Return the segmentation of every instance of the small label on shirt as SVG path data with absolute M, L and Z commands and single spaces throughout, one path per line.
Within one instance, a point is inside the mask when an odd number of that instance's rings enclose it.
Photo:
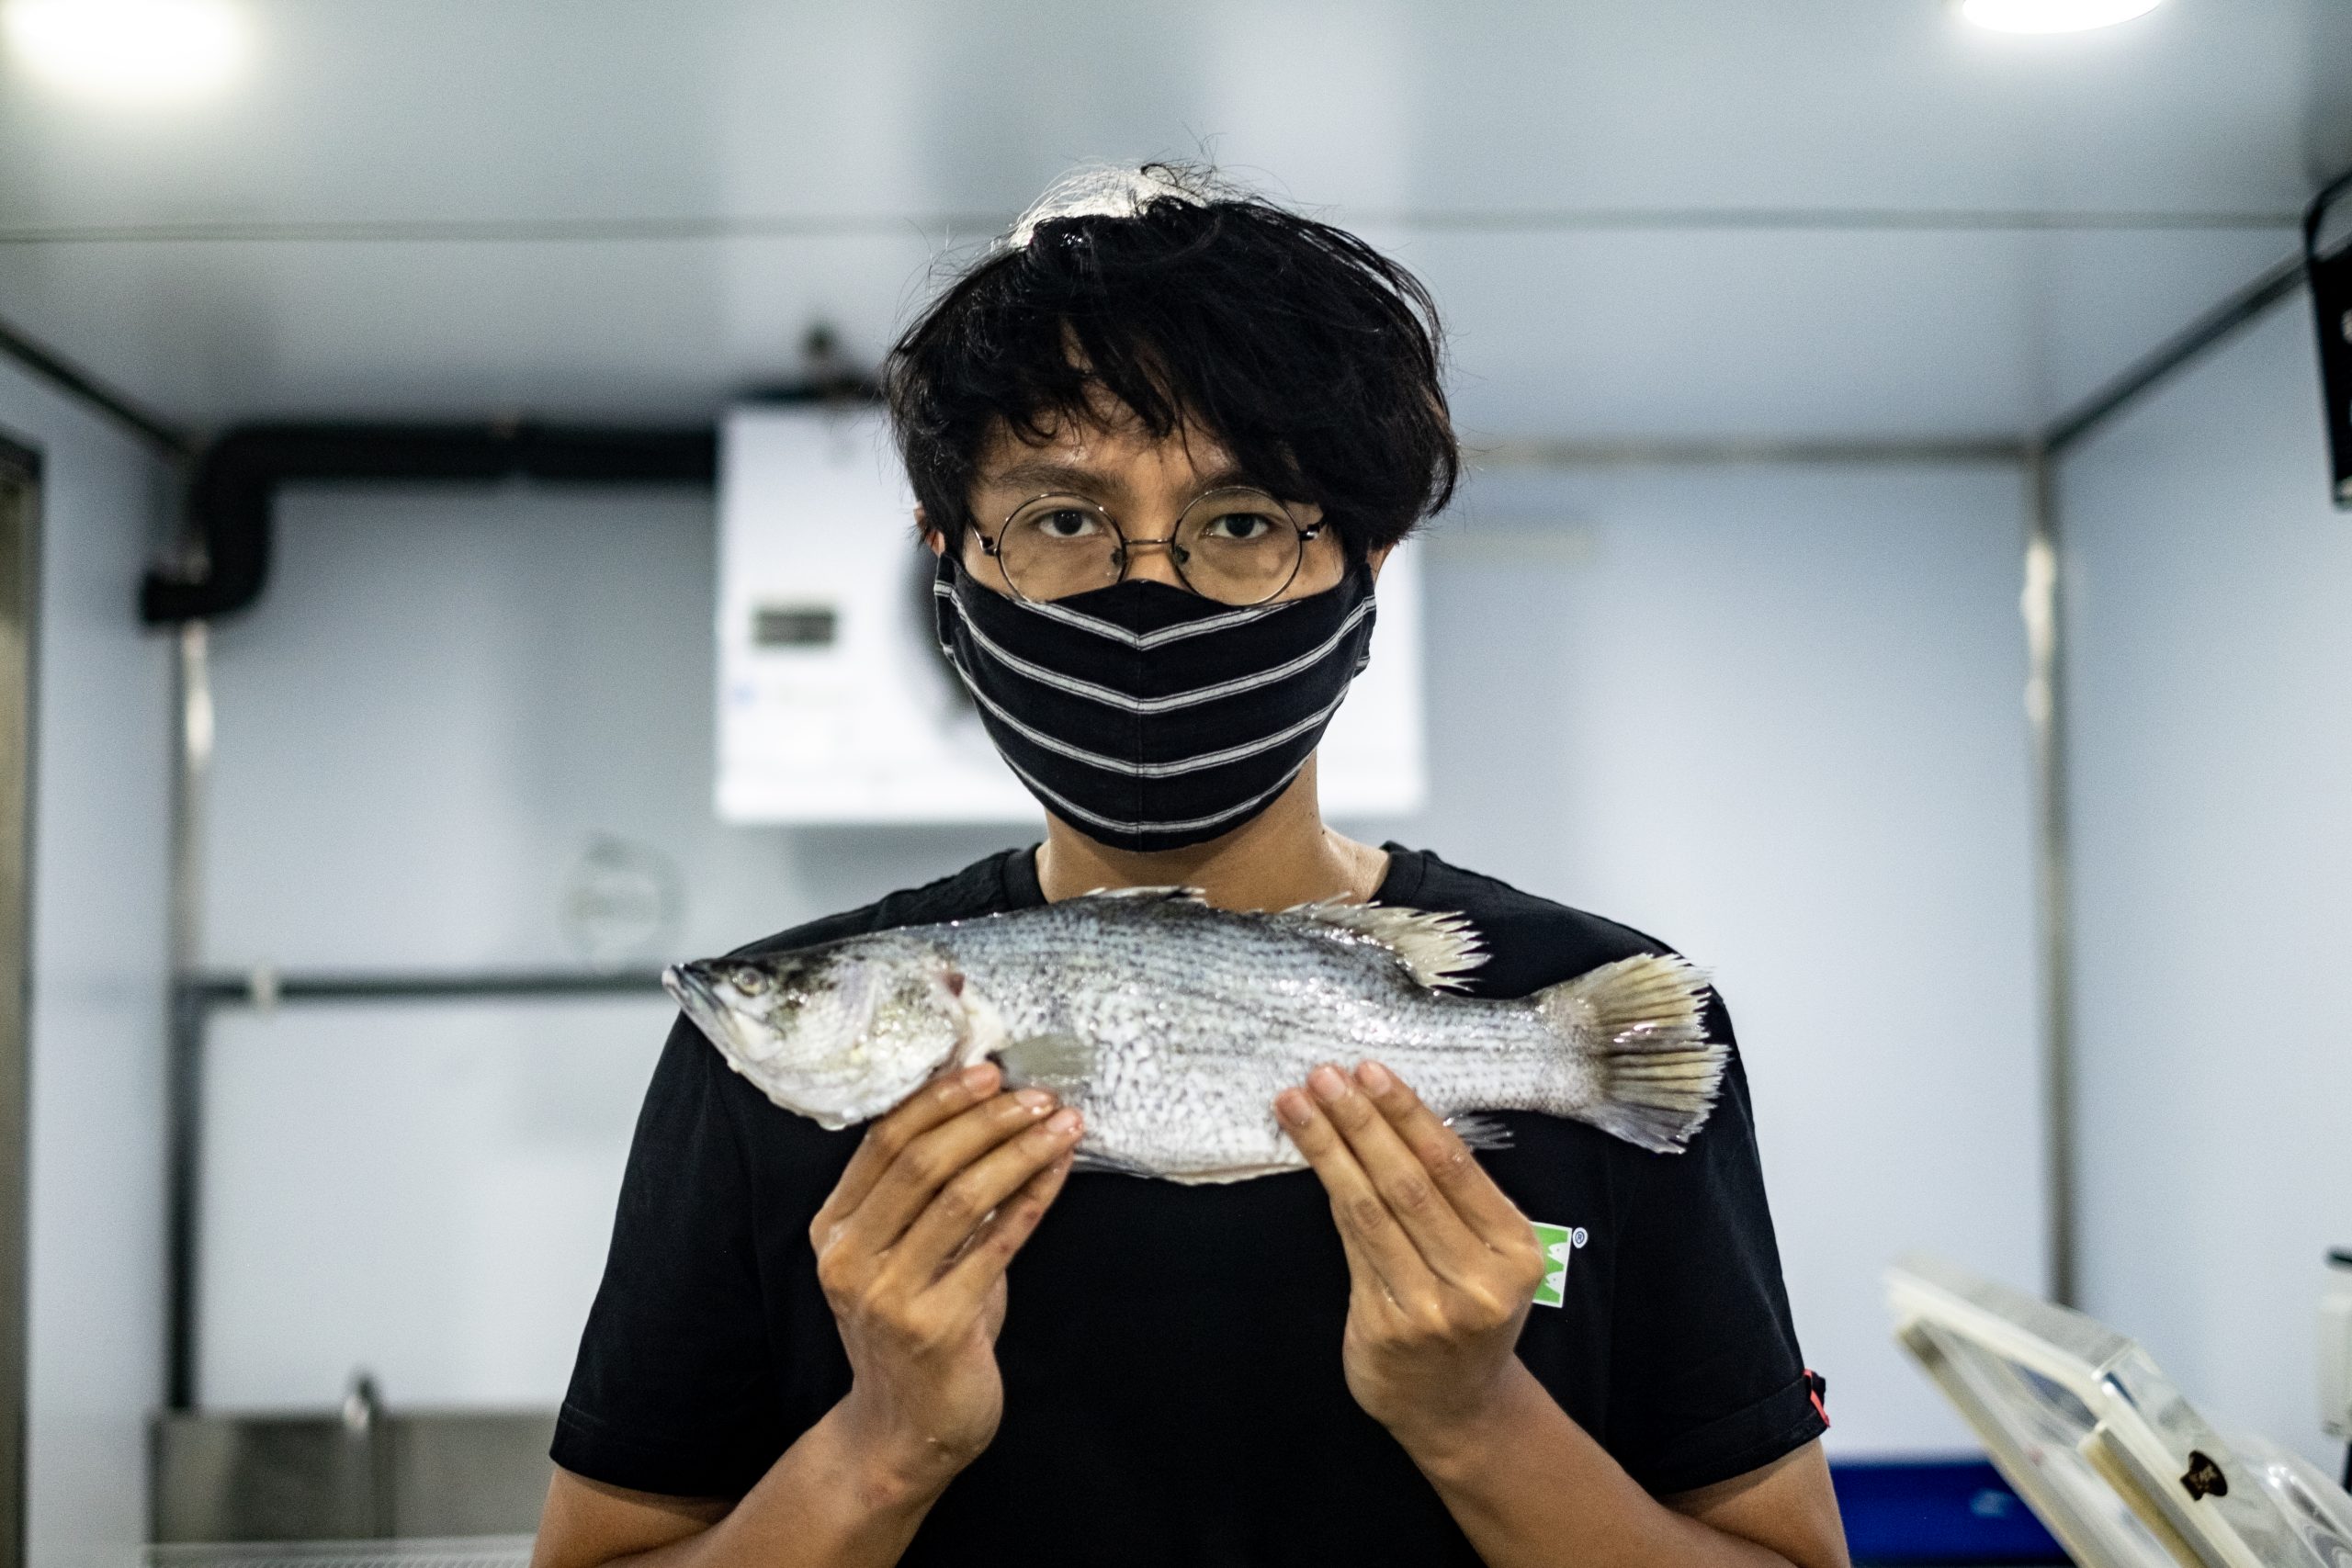
M 1585 1228 L 1532 1222 L 1546 1262 L 1546 1272 L 1537 1286 L 1532 1298 L 1535 1305 L 1558 1307 L 1564 1303 L 1566 1281 L 1572 1252 L 1585 1246 L 1589 1238 Z

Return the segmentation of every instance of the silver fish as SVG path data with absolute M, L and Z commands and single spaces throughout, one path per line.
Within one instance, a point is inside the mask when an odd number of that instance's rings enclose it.
M 1302 1168 L 1306 1162 L 1277 1122 L 1271 1102 L 1318 1063 L 1381 1059 L 1476 1145 L 1493 1146 L 1497 1130 L 1467 1113 L 1521 1109 L 1580 1119 L 1647 1149 L 1678 1153 L 1707 1117 L 1719 1086 L 1726 1052 L 1704 1037 L 1705 976 L 1680 957 L 1645 954 L 1605 965 L 1521 999 L 1487 1000 L 1447 995 L 1485 956 L 1461 917 L 1334 900 L 1268 914 L 1220 911 L 1186 888 L 1139 888 L 1091 894 L 1030 909 L 863 936 L 771 956 L 699 961 L 665 970 L 664 984 L 733 1067 L 780 1106 L 837 1129 L 886 1113 L 941 1071 L 995 1057 L 1011 1087 L 1045 1086 L 1085 1114 L 1080 1164 L 1193 1183 L 1229 1181 Z

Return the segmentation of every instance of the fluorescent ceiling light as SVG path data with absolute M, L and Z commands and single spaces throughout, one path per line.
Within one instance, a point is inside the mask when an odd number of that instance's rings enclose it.
M 2018 33 L 2053 33 L 2086 30 L 2109 26 L 2139 17 L 2154 9 L 2160 0 L 1962 0 L 1959 8 L 1964 19 L 1991 29 Z
M 235 77 L 248 54 L 249 32 L 245 15 L 229 0 L 5 0 L 0 24 L 10 51 L 28 70 L 64 90 L 119 103 L 146 103 L 189 99 L 220 88 Z

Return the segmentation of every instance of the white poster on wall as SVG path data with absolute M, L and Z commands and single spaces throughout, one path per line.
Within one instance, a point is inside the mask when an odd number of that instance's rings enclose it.
M 1040 809 L 1000 759 L 934 642 L 930 615 L 932 556 L 913 537 L 909 490 L 881 415 L 872 411 L 751 407 L 732 412 L 722 429 L 718 601 L 718 815 L 725 822 L 786 824 L 1035 820 Z M 1410 547 L 1396 552 L 1382 572 L 1374 658 L 1326 735 L 1319 769 L 1324 808 L 1332 815 L 1397 815 L 1418 809 L 1424 798 L 1419 565 Z

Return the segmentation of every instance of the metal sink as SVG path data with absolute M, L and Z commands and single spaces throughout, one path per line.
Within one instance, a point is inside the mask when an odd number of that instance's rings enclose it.
M 164 1413 L 152 1426 L 153 1482 L 151 1540 L 156 1543 L 334 1541 L 529 1536 L 536 1529 L 553 1467 L 547 1456 L 556 1420 L 553 1411 L 384 1411 L 356 1394 L 344 1412 L 243 1414 Z

